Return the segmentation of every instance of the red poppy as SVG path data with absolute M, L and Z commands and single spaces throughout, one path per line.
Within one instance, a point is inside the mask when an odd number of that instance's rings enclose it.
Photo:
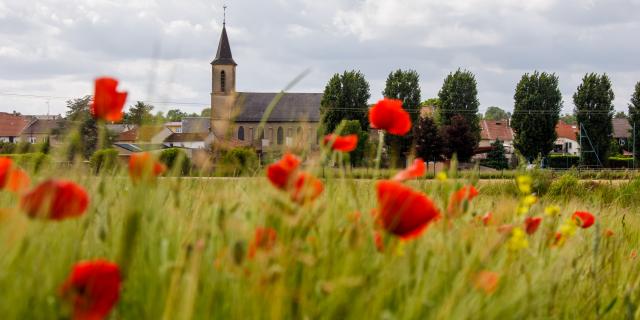
M 2 157 L 0 160 L 0 189 L 5 189 L 9 191 L 18 193 L 24 190 L 29 187 L 31 181 L 27 173 L 23 170 L 15 166 L 11 159 Z
M 609 238 L 614 236 L 614 232 L 610 229 L 607 229 L 604 234 L 605 234 L 605 236 Z
M 380 232 L 376 231 L 374 235 L 374 243 L 375 245 L 377 250 L 382 253 L 383 251 L 384 253 L 384 247 L 385 249 L 383 236 Z
M 293 189 L 291 191 L 291 196 L 293 201 L 301 204 L 309 201 L 313 201 L 321 195 L 324 189 L 323 183 L 317 178 L 308 173 L 304 172 L 300 172 L 297 176 L 293 185 Z
M 256 228 L 254 235 L 254 238 L 249 247 L 248 255 L 251 259 L 255 257 L 258 249 L 260 249 L 268 251 L 272 249 L 275 245 L 277 237 L 277 233 L 275 229 L 271 228 Z
M 573 214 L 572 218 L 578 223 L 581 228 L 585 229 L 590 227 L 594 224 L 595 220 L 595 219 L 594 215 L 588 212 L 577 211 Z
M 402 100 L 385 99 L 381 100 L 369 110 L 369 120 L 372 128 L 377 129 L 384 130 L 390 133 L 390 134 L 402 136 L 408 133 L 411 128 L 411 120 L 409 115 L 402 107 Z
M 152 180 L 166 171 L 166 166 L 160 162 L 153 158 L 151 154 L 146 152 L 138 153 L 131 154 L 129 161 L 129 174 L 133 182 L 148 181 Z
M 394 176 L 392 180 L 397 181 L 402 181 L 423 177 L 426 172 L 426 168 L 425 163 L 422 159 L 418 158 L 414 162 L 411 166 L 408 167 L 404 170 L 399 172 Z
M 483 271 L 478 273 L 475 279 L 474 286 L 475 284 L 476 289 L 483 291 L 486 294 L 492 294 L 498 287 L 500 277 L 498 273 L 489 271 Z
M 395 181 L 379 181 L 377 185 L 378 213 L 378 220 L 382 227 L 390 233 L 405 239 L 411 239 L 420 235 L 430 223 L 438 219 L 440 214 L 435 204 L 427 196 L 422 193 L 415 191 L 409 187 Z
M 488 226 L 491 222 L 493 219 L 493 214 L 492 212 L 488 212 L 488 213 L 481 217 L 481 220 L 484 226 Z
M 335 151 L 346 152 L 351 152 L 357 148 L 358 142 L 358 135 L 354 134 L 344 136 L 340 136 L 333 134 L 329 134 L 324 137 L 323 144 L 331 147 L 331 149 Z
M 448 208 L 448 212 L 453 215 L 459 213 L 461 205 L 465 202 L 470 202 L 474 198 L 480 194 L 475 187 L 471 185 L 463 187 L 451 195 L 451 197 Z
M 4 157 L 0 157 L 0 188 L 4 188 L 6 184 L 8 176 L 10 172 L 13 167 L 13 163 L 12 159 Z
M 123 117 L 123 112 L 122 112 L 127 96 L 127 92 L 117 92 L 118 80 L 112 78 L 104 77 L 95 80 L 95 92 L 91 106 L 91 113 L 95 118 L 107 121 L 115 121 L 113 122 L 121 121 Z
M 56 220 L 60 220 L 80 216 L 86 211 L 89 203 L 89 197 L 84 188 L 73 182 L 64 180 L 48 180 L 43 182 L 21 197 L 21 207 L 29 217 Z
M 78 320 L 93 320 L 106 318 L 119 299 L 122 279 L 118 265 L 109 261 L 101 260 L 82 262 L 78 263 L 74 266 L 71 274 L 62 286 L 61 291 L 62 296 L 73 305 L 73 319 Z
M 295 176 L 293 175 L 299 166 L 302 161 L 297 157 L 289 153 L 286 153 L 281 160 L 275 163 L 268 166 L 267 171 L 267 176 L 271 183 L 277 188 L 283 190 L 287 189 L 291 182 L 291 181 Z
M 542 221 L 542 217 L 527 217 L 525 220 L 525 229 L 527 233 L 527 234 L 531 235 L 535 233 L 538 229 Z

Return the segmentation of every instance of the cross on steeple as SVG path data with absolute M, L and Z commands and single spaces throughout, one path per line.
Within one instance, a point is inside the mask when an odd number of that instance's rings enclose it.
M 226 2 L 223 1 L 223 25 L 226 25 L 226 11 L 227 7 Z

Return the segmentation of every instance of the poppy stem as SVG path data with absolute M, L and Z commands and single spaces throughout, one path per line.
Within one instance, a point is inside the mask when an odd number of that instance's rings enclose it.
M 373 176 L 375 181 L 378 177 L 379 171 L 380 171 L 381 161 L 382 152 L 384 141 L 384 131 L 379 129 L 378 133 L 379 135 L 378 140 L 378 145 L 375 163 L 375 171 Z
M 98 139 L 97 150 L 101 150 L 107 148 L 108 148 L 107 143 L 107 133 L 106 126 L 104 121 L 100 119 L 97 120 Z

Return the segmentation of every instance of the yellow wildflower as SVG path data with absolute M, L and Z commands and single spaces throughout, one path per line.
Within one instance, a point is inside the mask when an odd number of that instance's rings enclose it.
M 530 176 L 518 176 L 516 179 L 518 187 L 521 193 L 526 194 L 531 194 L 532 190 L 531 186 L 532 184 L 532 180 Z
M 560 214 L 561 209 L 560 207 L 555 205 L 551 205 L 551 206 L 546 207 L 544 213 L 545 211 L 545 215 L 550 217 L 559 216 Z
M 537 197 L 534 195 L 527 195 L 523 200 L 523 204 L 530 207 L 531 206 L 537 202 Z
M 511 237 L 508 241 L 507 244 L 508 248 L 512 251 L 517 251 L 528 248 L 529 247 L 529 243 L 525 233 L 520 227 L 517 227 L 512 229 L 512 233 Z
M 447 174 L 446 172 L 442 171 L 441 171 L 437 173 L 436 178 L 438 180 L 443 182 L 447 180 L 448 179 Z

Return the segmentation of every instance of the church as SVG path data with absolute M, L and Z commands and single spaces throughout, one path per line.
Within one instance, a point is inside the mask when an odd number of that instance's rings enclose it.
M 261 153 L 273 151 L 277 152 L 287 149 L 317 147 L 318 141 L 317 131 L 320 121 L 320 106 L 323 93 L 284 93 L 280 99 L 276 101 L 278 93 L 246 92 L 236 92 L 236 70 L 238 65 L 233 58 L 225 21 L 215 58 L 211 63 L 212 69 L 211 112 L 211 130 L 216 140 L 222 142 L 229 142 L 233 145 L 249 146 Z M 276 103 L 266 122 L 264 130 L 260 130 L 259 126 L 265 112 L 271 103 Z M 274 79 L 274 81 L 285 82 L 290 79 Z

